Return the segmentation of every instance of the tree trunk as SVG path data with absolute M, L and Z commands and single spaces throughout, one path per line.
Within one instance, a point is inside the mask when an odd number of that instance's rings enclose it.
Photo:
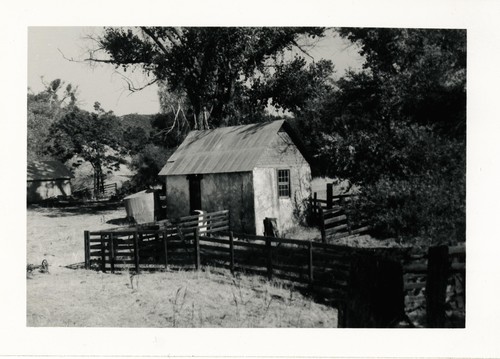
M 96 172 L 96 168 L 94 164 L 92 164 L 93 170 L 93 190 L 92 194 L 93 198 L 96 198 L 97 196 L 97 189 L 98 189 L 97 185 Z
M 102 170 L 101 168 L 100 173 L 100 177 L 101 193 L 105 194 L 104 193 L 105 177 L 105 175 Z
M 93 178 L 94 180 L 94 194 L 95 198 L 99 198 L 104 188 L 103 186 L 104 182 L 103 179 L 103 175 L 101 165 L 100 163 L 92 163 L 92 166 L 94 170 Z
M 95 172 L 95 184 L 94 186 L 96 190 L 95 194 L 96 198 L 99 198 L 100 196 L 100 172 L 98 167 L 96 167 Z

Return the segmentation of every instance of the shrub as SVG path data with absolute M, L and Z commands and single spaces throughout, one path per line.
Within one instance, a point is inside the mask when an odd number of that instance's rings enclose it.
M 429 244 L 447 243 L 451 244 L 465 240 L 465 175 L 454 177 L 446 179 L 435 176 L 420 176 L 402 180 L 382 178 L 373 184 L 365 186 L 357 201 L 353 203 L 351 210 L 357 222 L 363 221 L 372 224 L 372 233 L 375 237 L 382 238 L 393 237 L 404 243 L 419 237 Z

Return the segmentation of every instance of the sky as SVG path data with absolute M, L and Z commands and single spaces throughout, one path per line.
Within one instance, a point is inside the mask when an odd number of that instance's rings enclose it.
M 105 110 L 111 110 L 118 115 L 124 115 L 130 113 L 149 114 L 158 113 L 160 109 L 156 85 L 149 86 L 140 91 L 131 93 L 121 70 L 116 70 L 113 65 L 105 64 L 91 64 L 83 60 L 88 57 L 88 50 L 95 46 L 94 42 L 88 37 L 94 37 L 102 33 L 102 27 L 45 27 L 28 27 L 28 86 L 33 93 L 41 92 L 44 88 L 42 80 L 47 83 L 58 78 L 79 88 L 78 97 L 80 107 L 87 110 L 92 110 L 94 104 L 97 100 Z M 356 52 L 356 48 L 347 41 L 333 35 L 333 31 L 328 31 L 327 36 L 319 41 L 311 51 L 311 55 L 317 60 L 324 58 L 332 60 L 336 69 L 336 76 L 340 75 L 348 68 L 357 69 L 361 67 L 362 59 Z M 136 88 L 149 81 L 139 69 L 133 72 L 128 71 L 124 74 L 132 80 Z

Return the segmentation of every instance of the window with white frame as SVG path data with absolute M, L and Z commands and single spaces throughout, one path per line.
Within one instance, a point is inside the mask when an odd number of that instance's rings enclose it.
M 281 169 L 283 170 L 278 170 L 278 193 L 279 197 L 290 197 L 290 170 L 286 169 Z

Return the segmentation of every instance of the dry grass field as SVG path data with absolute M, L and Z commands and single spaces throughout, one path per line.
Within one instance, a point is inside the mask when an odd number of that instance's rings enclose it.
M 336 309 L 316 303 L 296 291 L 284 288 L 279 282 L 269 282 L 257 276 L 231 276 L 229 272 L 221 269 L 207 268 L 200 272 L 174 271 L 146 273 L 131 277 L 129 273 L 113 274 L 68 268 L 83 261 L 83 231 L 113 227 L 108 221 L 125 217 L 125 209 L 97 211 L 93 210 L 32 208 L 27 210 L 27 263 L 40 264 L 45 257 L 49 263 L 49 274 L 36 271 L 27 277 L 27 325 L 39 327 L 243 327 L 337 327 L 337 313 Z

